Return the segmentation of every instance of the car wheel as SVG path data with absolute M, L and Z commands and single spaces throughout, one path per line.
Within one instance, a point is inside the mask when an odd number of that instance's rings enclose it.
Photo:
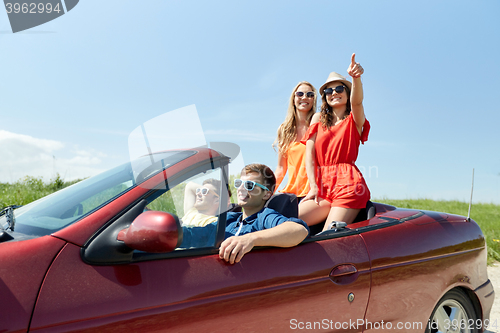
M 477 322 L 477 315 L 471 302 L 464 292 L 457 290 L 451 290 L 442 297 L 433 311 L 431 316 L 427 325 L 426 333 L 446 333 L 450 332 L 471 333 L 479 332 L 475 325 Z

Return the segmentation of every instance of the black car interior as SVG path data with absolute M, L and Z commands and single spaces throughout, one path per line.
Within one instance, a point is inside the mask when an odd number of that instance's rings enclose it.
M 293 217 L 298 218 L 298 199 L 295 194 L 285 193 L 276 193 L 266 202 L 265 207 L 273 209 L 287 217 Z M 372 218 L 375 216 L 376 212 L 374 204 L 370 201 L 368 201 L 366 207 L 360 210 L 358 214 L 353 223 L 364 221 Z M 317 224 L 309 227 L 311 236 L 320 233 L 323 229 L 325 221 L 321 223 Z M 237 212 L 241 211 L 241 207 L 233 204 L 233 207 L 229 210 Z

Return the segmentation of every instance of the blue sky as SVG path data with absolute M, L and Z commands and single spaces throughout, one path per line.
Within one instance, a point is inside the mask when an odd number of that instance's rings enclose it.
M 271 146 L 278 126 L 284 119 L 291 90 L 299 81 L 307 80 L 319 88 L 332 70 L 346 75 L 352 52 L 364 68 L 365 113 L 372 126 L 368 142 L 361 147 L 357 164 L 364 173 L 373 198 L 424 198 L 469 201 L 472 168 L 475 172 L 474 201 L 500 203 L 500 141 L 497 128 L 500 121 L 498 99 L 500 66 L 498 62 L 500 39 L 500 1 L 483 1 L 164 1 L 84 0 L 68 13 L 52 21 L 26 31 L 12 34 L 6 12 L 0 13 L 0 115 L 0 182 L 13 182 L 25 175 L 42 176 L 48 181 L 57 172 L 67 179 L 90 176 L 129 160 L 128 136 L 140 125 L 169 111 L 195 104 L 206 141 L 231 141 L 241 146 L 243 163 L 260 162 L 276 167 L 277 157 Z

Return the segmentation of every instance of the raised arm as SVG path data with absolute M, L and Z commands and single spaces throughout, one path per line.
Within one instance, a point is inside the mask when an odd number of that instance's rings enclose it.
M 351 104 L 351 111 L 359 133 L 361 135 L 363 125 L 365 121 L 365 117 L 363 105 L 363 88 L 361 78 L 361 76 L 364 72 L 364 70 L 360 64 L 355 61 L 355 54 L 353 53 L 351 58 L 351 62 L 348 68 L 347 72 L 352 78 L 352 89 L 350 98 Z
M 194 206 L 196 199 L 196 190 L 199 186 L 200 185 L 194 182 L 190 182 L 186 184 L 184 196 L 184 213 L 185 213 Z
M 287 221 L 272 228 L 253 232 L 239 236 L 230 237 L 222 242 L 219 252 L 219 257 L 231 264 L 238 263 L 246 253 L 252 250 L 253 247 L 258 246 L 292 247 L 298 244 L 308 236 L 308 230 L 302 225 L 292 221 Z

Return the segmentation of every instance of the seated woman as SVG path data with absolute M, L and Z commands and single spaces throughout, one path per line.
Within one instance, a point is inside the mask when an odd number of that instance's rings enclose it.
M 332 72 L 325 83 L 320 89 L 322 100 L 321 112 L 314 115 L 307 133 L 303 141 L 306 145 L 306 168 L 311 190 L 299 205 L 299 218 L 303 220 L 309 225 L 314 225 L 326 220 L 324 231 L 332 221 L 342 221 L 348 224 L 353 222 L 360 209 L 364 208 L 370 198 L 370 192 L 361 173 L 355 164 L 358 154 L 359 145 L 367 140 L 370 127 L 369 122 L 365 118 L 363 103 L 363 91 L 361 77 L 364 71 L 360 64 L 355 62 L 355 54 L 352 54 L 351 63 L 347 71 L 352 78 L 352 83 L 338 73 Z
M 307 195 L 309 188 L 309 183 L 305 167 L 305 145 L 301 144 L 300 141 L 306 132 L 313 116 L 316 110 L 316 90 L 309 82 L 303 81 L 297 84 L 293 90 L 289 102 L 287 114 L 284 122 L 278 127 L 277 136 L 273 146 L 278 148 L 278 164 L 275 173 L 277 181 L 276 188 L 278 188 L 288 171 L 288 182 L 285 188 L 279 192 L 295 194 L 300 200 Z

